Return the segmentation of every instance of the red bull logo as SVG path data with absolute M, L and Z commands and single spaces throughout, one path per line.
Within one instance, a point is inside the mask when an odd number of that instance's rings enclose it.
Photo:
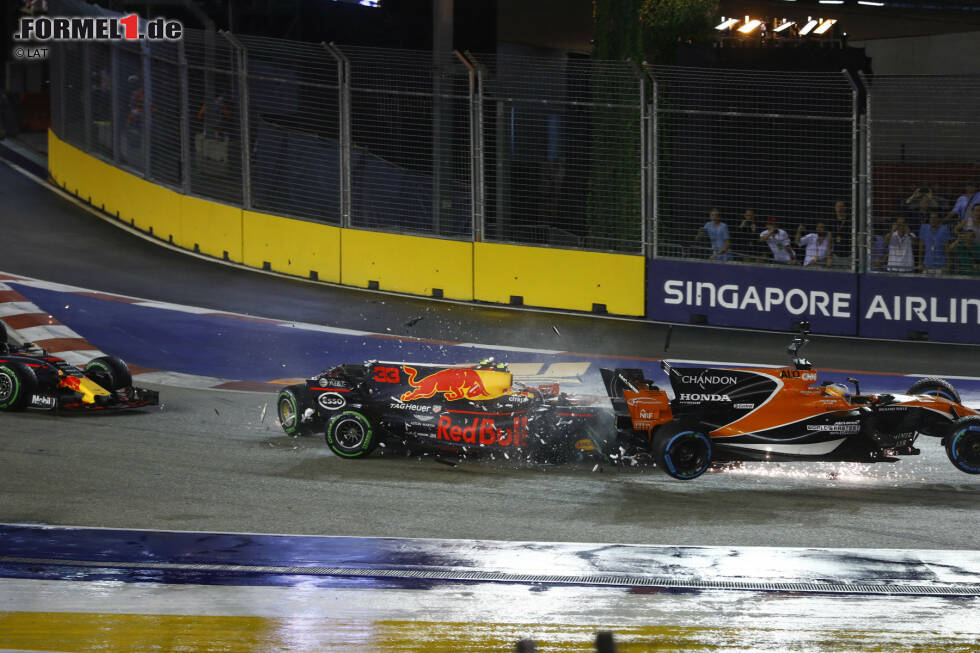
M 82 382 L 81 377 L 66 375 L 61 378 L 60 383 L 61 386 L 77 392 L 81 392 Z
M 521 447 L 526 446 L 528 438 L 528 417 L 515 415 L 509 425 L 502 428 L 494 419 L 477 417 L 470 422 L 465 422 L 462 426 L 455 424 L 449 416 L 443 415 L 438 422 L 436 439 L 457 443 L 463 443 L 487 446 L 505 446 Z
M 411 401 L 419 399 L 431 398 L 438 393 L 443 393 L 446 400 L 451 401 L 462 399 L 489 399 L 500 395 L 488 392 L 480 372 L 472 369 L 458 368 L 453 368 L 441 370 L 416 381 L 418 371 L 414 368 L 406 365 L 404 369 L 408 376 L 407 382 L 414 389 L 404 393 L 400 396 L 401 401 Z

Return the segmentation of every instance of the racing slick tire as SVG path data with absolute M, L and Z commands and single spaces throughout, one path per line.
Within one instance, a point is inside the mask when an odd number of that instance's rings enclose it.
M 938 396 L 958 403 L 962 403 L 960 397 L 954 386 L 947 381 L 940 378 L 931 377 L 922 379 L 914 383 L 909 389 L 907 394 L 912 395 L 921 394 Z
M 371 453 L 377 444 L 373 427 L 368 418 L 358 411 L 343 411 L 332 417 L 327 424 L 325 434 L 327 444 L 333 453 L 344 458 L 357 458 L 364 457 Z
M 285 387 L 279 392 L 276 403 L 277 413 L 280 425 L 285 433 L 292 437 L 303 435 L 310 435 L 313 431 L 313 425 L 308 422 L 304 423 L 302 417 L 309 408 L 315 411 L 312 396 L 307 386 L 302 384 L 297 384 Z
M 947 456 L 954 466 L 961 471 L 970 474 L 980 474 L 980 416 L 965 416 L 954 421 L 949 434 L 944 441 Z
M 127 364 L 120 358 L 113 356 L 103 356 L 94 359 L 85 365 L 84 370 L 85 375 L 110 392 L 114 392 L 120 389 L 132 387 L 132 376 Z
M 690 428 L 672 421 L 660 427 L 655 432 L 652 445 L 655 462 L 669 475 L 680 480 L 692 480 L 702 475 L 711 464 L 712 449 L 709 436 L 696 428 Z
M 27 407 L 38 384 L 37 378 L 33 369 L 21 362 L 12 361 L 10 362 L 0 363 L 0 411 L 20 411 Z

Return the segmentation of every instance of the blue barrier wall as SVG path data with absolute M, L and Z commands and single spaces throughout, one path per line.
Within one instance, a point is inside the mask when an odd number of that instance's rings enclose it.
M 980 344 L 980 280 L 865 274 L 802 269 L 798 267 L 766 267 L 657 259 L 647 262 L 647 317 L 652 320 L 685 323 L 703 322 L 709 325 L 784 330 L 800 319 L 808 319 L 816 333 L 883 338 L 905 339 L 923 332 L 928 340 Z
M 860 274 L 861 317 L 859 321 L 859 335 L 866 337 L 906 339 L 914 332 L 924 332 L 929 340 L 980 344 L 980 280 L 956 278 L 937 278 L 908 276 L 898 277 L 880 274 Z

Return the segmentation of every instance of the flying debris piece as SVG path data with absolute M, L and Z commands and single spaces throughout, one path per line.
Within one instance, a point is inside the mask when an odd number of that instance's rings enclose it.
M 414 326 L 416 324 L 423 319 L 423 316 L 419 316 L 412 318 L 407 322 L 406 321 L 405 326 L 410 327 Z
M 458 461 L 454 461 L 445 459 L 437 456 L 434 460 L 437 462 L 454 468 L 458 466 Z
M 558 327 L 553 325 L 553 329 L 556 334 L 560 337 L 561 335 L 559 331 Z
M 262 409 L 260 417 L 260 423 L 264 423 L 265 416 L 266 416 L 268 404 L 263 404 Z
M 214 409 L 215 414 L 220 416 L 220 415 L 219 411 L 215 408 Z
M 601 468 L 599 464 L 598 463 L 593 467 L 592 472 L 596 472 L 601 471 Z

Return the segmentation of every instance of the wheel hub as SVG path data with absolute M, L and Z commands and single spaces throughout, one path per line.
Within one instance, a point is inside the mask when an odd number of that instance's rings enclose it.
M 5 373 L 0 373 L 0 401 L 4 401 L 8 400 L 13 392 L 14 386 L 13 381 L 9 375 Z

